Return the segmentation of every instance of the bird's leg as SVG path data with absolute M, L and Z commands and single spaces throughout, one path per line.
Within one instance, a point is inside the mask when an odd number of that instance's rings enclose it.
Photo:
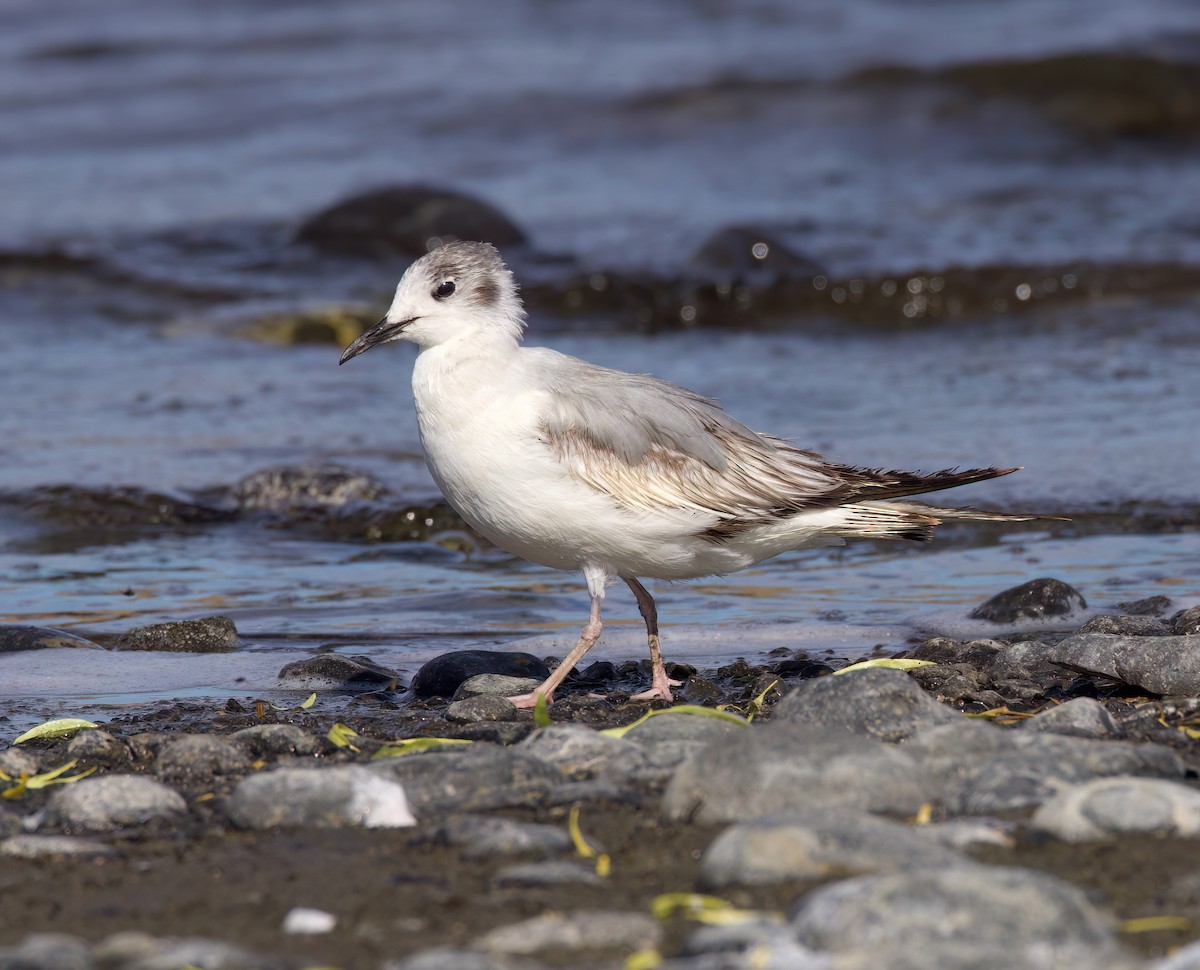
M 601 616 L 602 590 L 601 586 L 601 594 L 592 593 L 589 620 L 583 629 L 576 645 L 563 661 L 542 684 L 529 693 L 508 698 L 517 708 L 524 709 L 534 708 L 539 696 L 545 696 L 547 704 L 553 702 L 553 693 L 569 673 L 598 640 L 602 630 Z
M 670 679 L 666 673 L 661 653 L 656 606 L 652 597 L 637 579 L 626 578 L 625 581 L 635 595 L 639 610 L 646 624 L 650 657 L 652 669 L 652 687 L 647 691 L 631 696 L 631 700 L 639 701 L 662 700 L 673 702 L 671 687 L 680 686 L 681 682 Z

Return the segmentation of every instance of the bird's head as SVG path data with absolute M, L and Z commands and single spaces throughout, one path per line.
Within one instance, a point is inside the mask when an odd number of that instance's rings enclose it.
M 395 340 L 408 340 L 425 349 L 454 340 L 516 342 L 520 338 L 524 323 L 524 312 L 513 277 L 492 245 L 480 242 L 453 241 L 436 248 L 413 263 L 399 281 L 392 304 L 384 318 L 347 347 L 340 360 L 342 364 L 377 345 Z

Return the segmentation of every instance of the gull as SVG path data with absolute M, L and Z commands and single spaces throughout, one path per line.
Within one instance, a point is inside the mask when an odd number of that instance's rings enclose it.
M 646 625 L 652 687 L 631 699 L 674 701 L 660 646 L 656 604 L 639 579 L 678 580 L 731 573 L 785 552 L 855 538 L 928 540 L 943 519 L 1030 520 L 1039 516 L 928 506 L 907 497 L 1010 474 L 1018 468 L 947 469 L 929 474 L 845 466 L 743 425 L 706 397 L 654 377 L 608 369 L 547 349 L 520 346 L 526 317 L 515 280 L 493 245 L 453 240 L 420 257 L 405 271 L 386 316 L 345 348 L 340 364 L 384 343 L 409 340 L 420 348 L 411 377 L 420 435 L 429 470 L 446 498 L 468 524 L 496 545 L 517 556 L 549 567 L 582 572 L 590 597 L 590 617 L 569 655 L 536 690 L 510 699 L 519 707 L 534 707 L 541 695 L 550 703 L 557 687 L 601 636 L 601 606 L 607 586 L 619 579 L 630 587 Z

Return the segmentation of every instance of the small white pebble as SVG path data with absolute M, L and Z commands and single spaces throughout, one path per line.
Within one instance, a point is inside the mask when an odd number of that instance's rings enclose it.
M 288 912 L 283 921 L 282 928 L 285 933 L 293 934 L 314 935 L 329 933 L 335 928 L 337 920 L 333 914 L 321 910 L 299 907 L 295 907 Z

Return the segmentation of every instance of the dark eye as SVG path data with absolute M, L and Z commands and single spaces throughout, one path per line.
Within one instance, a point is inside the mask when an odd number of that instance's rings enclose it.
M 435 298 L 440 300 L 449 297 L 455 292 L 456 288 L 454 281 L 450 280 L 446 280 L 438 285 L 433 294 Z

